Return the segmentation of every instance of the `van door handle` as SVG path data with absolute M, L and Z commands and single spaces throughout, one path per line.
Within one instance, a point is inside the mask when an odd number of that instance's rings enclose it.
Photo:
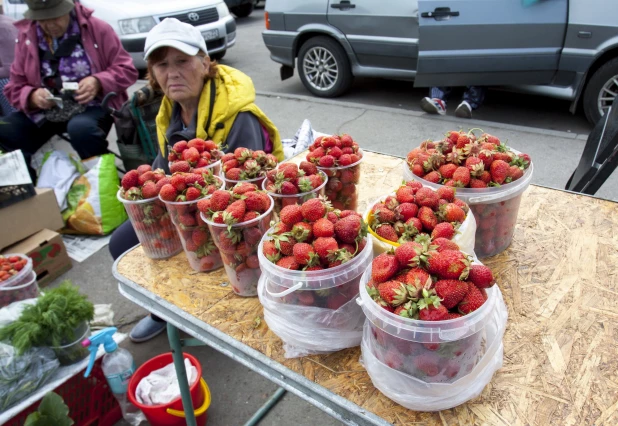
M 426 18 L 433 18 L 438 20 L 442 18 L 446 18 L 455 17 L 460 15 L 459 11 L 453 11 L 448 7 L 441 7 L 436 9 L 432 12 L 425 12 L 421 13 L 421 17 Z
M 331 4 L 331 8 L 343 10 L 354 8 L 357 6 L 355 4 L 351 4 L 350 1 L 344 0 L 341 1 L 341 2 L 337 4 L 338 3 Z

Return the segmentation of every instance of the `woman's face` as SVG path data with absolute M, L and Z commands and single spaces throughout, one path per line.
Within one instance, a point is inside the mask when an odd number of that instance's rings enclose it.
M 165 95 L 173 101 L 180 102 L 199 99 L 204 85 L 204 77 L 208 72 L 210 63 L 208 57 L 196 56 L 189 56 L 178 50 L 173 48 L 168 48 L 164 58 L 153 64 L 152 68 L 156 81 L 161 87 Z
M 70 15 L 66 14 L 57 18 L 41 20 L 37 21 L 45 33 L 49 36 L 55 39 L 62 37 L 67 31 L 70 20 Z

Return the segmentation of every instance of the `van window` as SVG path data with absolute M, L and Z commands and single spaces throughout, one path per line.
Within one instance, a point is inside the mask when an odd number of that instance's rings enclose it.
M 25 4 L 25 0 L 8 0 L 9 3 L 14 4 Z

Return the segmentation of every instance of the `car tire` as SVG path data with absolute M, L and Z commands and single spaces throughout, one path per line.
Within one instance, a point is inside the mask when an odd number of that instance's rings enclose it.
M 232 8 L 231 11 L 239 18 L 243 18 L 247 17 L 252 13 L 254 6 L 254 5 L 251 1 L 250 3 L 246 3 L 236 7 Z
M 618 88 L 618 58 L 614 58 L 606 63 L 596 70 L 589 80 L 585 89 L 583 99 L 583 107 L 585 115 L 589 122 L 594 125 L 601 118 L 602 114 L 599 108 L 599 103 L 601 96 L 609 84 L 609 90 L 615 93 Z
M 210 58 L 214 60 L 219 61 L 225 56 L 226 52 L 226 50 L 224 50 L 210 55 Z
M 350 64 L 347 54 L 338 42 L 326 36 L 316 36 L 306 41 L 301 47 L 298 56 L 297 63 L 300 79 L 307 89 L 313 94 L 319 97 L 325 97 L 329 98 L 341 96 L 349 89 L 353 81 Z M 317 66 L 328 65 L 331 70 L 325 70 L 321 68 L 312 74 L 312 70 Z M 315 62 L 320 62 L 319 65 Z

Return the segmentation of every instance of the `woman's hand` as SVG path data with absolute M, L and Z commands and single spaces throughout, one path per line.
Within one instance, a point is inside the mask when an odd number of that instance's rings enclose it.
M 80 81 L 78 89 L 75 93 L 74 99 L 80 104 L 86 104 L 92 101 L 96 97 L 99 92 L 101 88 L 101 83 L 94 77 L 90 76 L 85 78 Z
M 51 93 L 47 89 L 43 88 L 39 88 L 32 92 L 30 96 L 30 104 L 33 109 L 37 109 L 46 110 L 52 108 L 56 104 L 47 98 L 51 96 Z

